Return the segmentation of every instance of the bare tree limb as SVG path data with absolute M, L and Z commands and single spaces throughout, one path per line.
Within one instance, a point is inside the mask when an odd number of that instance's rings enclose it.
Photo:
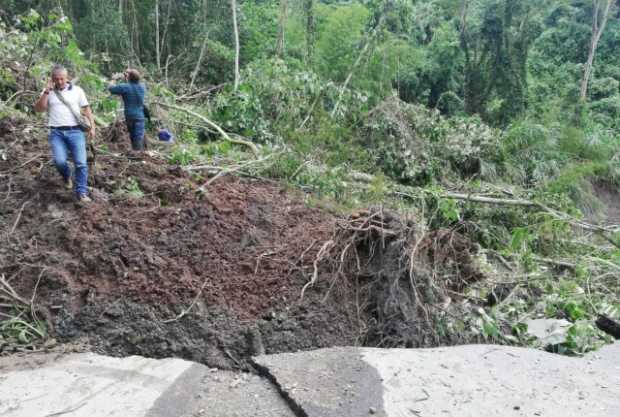
M 614 246 L 620 249 L 620 243 L 615 240 L 611 235 L 618 230 L 618 226 L 604 227 L 591 224 L 575 218 L 563 212 L 551 208 L 541 203 L 529 200 L 521 199 L 508 199 L 487 197 L 447 192 L 443 192 L 440 196 L 445 198 L 449 198 L 466 201 L 487 204 L 514 206 L 529 207 L 538 208 L 550 215 L 556 219 L 563 221 L 575 227 L 596 233 Z M 401 192 L 397 192 L 394 194 L 409 198 L 415 198 L 412 195 Z
M 340 89 L 337 101 L 332 110 L 331 114 L 332 118 L 336 113 L 342 100 L 343 95 L 355 71 L 359 66 L 362 59 L 366 54 L 374 38 L 379 31 L 383 23 L 384 19 L 384 14 L 382 14 L 375 28 L 370 30 L 372 31 L 366 36 L 366 41 L 355 62 L 352 66 L 350 71 Z
M 234 91 L 237 91 L 239 83 L 239 57 L 240 53 L 239 42 L 239 33 L 238 29 L 236 9 L 237 9 L 236 0 L 230 0 L 231 4 L 233 24 L 235 45 L 235 58 L 234 81 Z
M 231 143 L 242 145 L 250 148 L 254 155 L 257 156 L 259 152 L 257 146 L 251 142 L 246 140 L 239 139 L 235 139 L 231 138 L 229 134 L 224 131 L 221 127 L 209 119 L 204 116 L 186 108 L 177 105 L 160 102 L 159 101 L 154 103 L 156 104 L 165 107 L 177 110 L 185 113 L 197 118 L 216 130 L 226 140 Z
M 176 317 L 172 319 L 164 320 L 163 323 L 169 323 L 177 321 L 182 318 L 189 313 L 194 306 L 197 302 L 203 291 L 209 281 L 209 277 L 206 277 L 204 280 L 202 285 L 199 291 L 196 295 L 191 304 L 185 309 L 180 312 Z
M 205 186 L 211 185 L 214 181 L 223 176 L 237 171 L 246 168 L 251 165 L 260 163 L 266 161 L 271 158 L 274 154 L 270 154 L 265 157 L 259 159 L 253 160 L 243 164 L 233 167 L 227 169 L 223 169 L 208 181 Z
M 189 91 L 192 91 L 194 86 L 197 75 L 198 75 L 207 46 L 208 42 L 208 35 L 209 34 L 205 33 L 199 56 L 194 69 L 191 74 L 191 80 L 189 88 Z
M 580 95 L 581 100 L 586 101 L 588 85 L 592 72 L 594 59 L 599 42 L 609 17 L 611 8 L 614 3 L 614 0 L 593 0 L 594 6 L 592 25 L 592 32 L 588 54 L 588 58 L 585 64 L 583 77 L 581 82 Z M 602 13 L 600 24 L 599 23 L 599 16 L 602 4 L 606 5 Z
M 280 0 L 280 11 L 278 31 L 277 39 L 276 44 L 276 55 L 280 58 L 282 58 L 284 54 L 285 44 L 285 28 L 287 19 L 288 9 L 288 0 Z

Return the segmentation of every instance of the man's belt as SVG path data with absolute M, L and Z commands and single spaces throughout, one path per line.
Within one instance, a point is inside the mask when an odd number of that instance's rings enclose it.
M 50 129 L 57 130 L 65 131 L 72 130 L 80 130 L 80 127 L 78 126 L 50 126 Z

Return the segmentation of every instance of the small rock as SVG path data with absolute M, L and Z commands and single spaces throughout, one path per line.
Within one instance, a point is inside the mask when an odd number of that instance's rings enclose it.
M 525 323 L 527 326 L 527 333 L 537 338 L 545 345 L 554 345 L 566 342 L 568 330 L 573 324 L 566 320 L 546 319 L 537 319 L 535 320 L 530 320 Z
M 56 346 L 57 344 L 57 343 L 56 339 L 52 338 L 50 338 L 45 341 L 43 346 L 46 348 L 51 348 Z
M 369 413 L 373 415 L 376 414 L 377 410 L 373 407 L 370 407 L 369 412 Z

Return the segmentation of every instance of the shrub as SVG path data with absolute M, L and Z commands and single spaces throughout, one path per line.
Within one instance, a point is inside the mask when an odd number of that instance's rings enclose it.
M 494 163 L 498 161 L 499 132 L 482 123 L 479 118 L 471 117 L 467 118 L 461 117 L 448 119 L 441 116 L 437 110 L 430 110 L 422 106 L 405 103 L 397 98 L 391 97 L 372 110 L 362 130 L 363 143 L 375 154 L 386 174 L 406 183 L 423 183 L 451 176 L 469 177 L 481 174 L 483 161 Z

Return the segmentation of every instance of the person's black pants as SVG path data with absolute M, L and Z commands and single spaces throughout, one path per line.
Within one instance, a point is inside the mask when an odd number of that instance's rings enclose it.
M 132 149 L 138 151 L 144 150 L 145 140 L 144 142 L 145 128 L 145 119 L 127 119 L 126 121 L 127 127 L 131 141 L 132 145 Z

